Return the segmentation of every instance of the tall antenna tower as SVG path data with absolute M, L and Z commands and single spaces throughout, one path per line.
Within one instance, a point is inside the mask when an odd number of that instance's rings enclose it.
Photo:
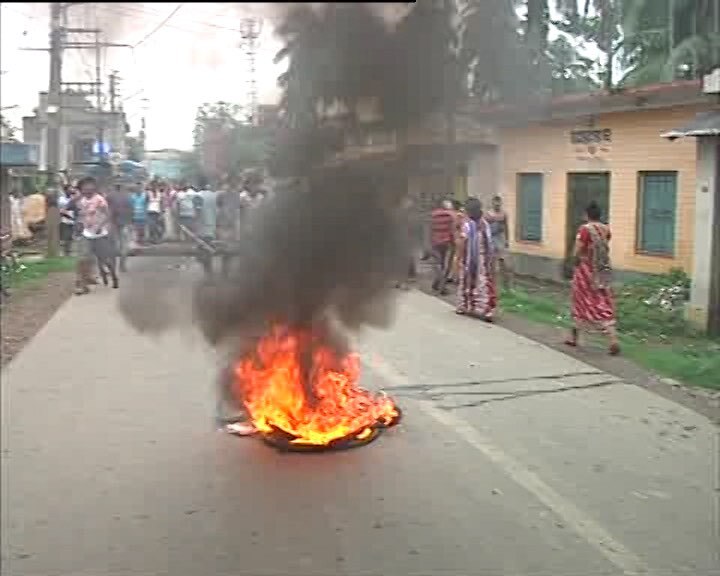
M 253 125 L 257 123 L 258 111 L 256 69 L 256 61 L 257 45 L 262 29 L 262 20 L 255 18 L 246 18 L 241 21 L 240 33 L 242 41 L 241 46 L 244 51 L 246 66 L 247 97 L 245 114 L 247 122 Z

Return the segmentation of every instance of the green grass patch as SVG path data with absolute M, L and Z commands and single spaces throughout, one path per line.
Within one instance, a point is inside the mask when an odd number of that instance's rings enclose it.
M 616 300 L 620 338 L 624 356 L 659 374 L 685 383 L 720 390 L 720 339 L 708 337 L 697 332 L 684 320 L 684 304 L 689 294 L 689 279 L 681 272 L 674 271 L 669 274 L 625 284 L 616 291 Z M 572 325 L 569 313 L 569 300 L 557 293 L 529 293 L 520 289 L 502 292 L 502 309 L 531 321 L 567 328 Z
M 72 257 L 58 257 L 54 258 L 45 258 L 36 260 L 19 258 L 16 263 L 4 265 L 2 269 L 2 279 L 3 285 L 10 289 L 23 287 L 24 288 L 36 284 L 44 279 L 50 274 L 60 272 L 66 272 L 74 270 L 76 260 Z

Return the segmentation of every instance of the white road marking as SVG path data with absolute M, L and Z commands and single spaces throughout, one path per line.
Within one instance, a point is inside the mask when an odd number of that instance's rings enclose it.
M 453 430 L 470 445 L 501 469 L 516 483 L 533 495 L 549 509 L 564 520 L 566 525 L 603 555 L 626 576 L 649 576 L 653 574 L 648 565 L 637 555 L 617 540 L 604 528 L 570 501 L 560 495 L 537 475 L 494 444 L 469 423 L 455 414 L 441 409 L 428 401 L 417 401 L 418 405 L 424 413 Z M 371 369 L 394 386 L 408 386 L 410 381 L 376 353 L 368 354 Z

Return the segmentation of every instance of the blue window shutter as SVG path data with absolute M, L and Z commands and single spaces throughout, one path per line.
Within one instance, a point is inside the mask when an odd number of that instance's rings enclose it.
M 520 240 L 538 242 L 542 241 L 542 224 L 543 178 L 542 174 L 535 173 L 519 174 L 518 191 L 518 236 Z
M 677 186 L 677 174 L 673 172 L 648 172 L 641 175 L 641 215 L 639 247 L 641 251 L 655 254 L 674 255 L 676 216 Z

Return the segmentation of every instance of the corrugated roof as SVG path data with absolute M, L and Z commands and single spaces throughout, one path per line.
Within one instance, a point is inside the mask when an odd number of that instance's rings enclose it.
M 688 137 L 720 136 L 720 110 L 709 111 L 698 113 L 694 119 L 684 126 L 667 132 L 662 134 L 662 137 L 672 139 Z

